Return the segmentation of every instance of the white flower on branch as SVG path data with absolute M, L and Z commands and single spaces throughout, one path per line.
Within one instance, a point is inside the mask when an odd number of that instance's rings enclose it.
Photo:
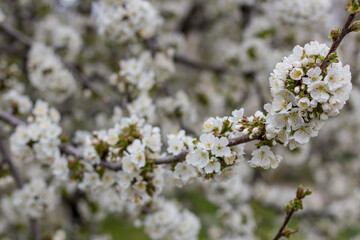
M 94 18 L 100 34 L 105 36 L 109 39 L 121 43 L 131 40 L 136 39 L 137 35 L 143 38 L 149 38 L 153 36 L 162 23 L 162 19 L 157 11 L 152 4 L 145 0 L 126 0 L 122 1 L 112 0 L 106 0 L 104 1 L 100 1 L 93 3 L 92 9 Z
M 144 221 L 145 231 L 149 234 L 152 239 L 167 239 L 171 240 L 184 239 L 193 240 L 197 239 L 200 228 L 200 221 L 194 214 L 187 210 L 179 210 L 175 203 L 171 202 L 163 202 L 160 209 L 153 213 L 148 215 Z
M 44 94 L 45 98 L 51 101 L 57 102 L 61 102 L 68 98 L 75 92 L 77 88 L 75 80 L 71 73 L 64 67 L 62 62 L 55 54 L 51 49 L 40 43 L 34 43 L 32 46 L 28 56 L 29 57 L 28 66 L 29 75 L 31 84 Z
M 33 179 L 30 183 L 26 184 L 22 189 L 16 191 L 10 196 L 2 199 L 1 205 L 2 209 L 9 208 L 4 212 L 11 215 L 7 216 L 10 220 L 16 217 L 26 220 L 26 217 L 39 218 L 43 216 L 51 211 L 55 208 L 58 203 L 54 186 L 47 186 L 46 182 L 42 179 Z
M 351 87 L 351 75 L 348 65 L 343 67 L 342 62 L 332 63 L 323 71 L 319 66 L 322 60 L 327 55 L 329 48 L 324 44 L 316 42 L 307 43 L 304 48 L 299 46 L 295 47 L 292 54 L 277 65 L 269 80 L 272 87 L 272 91 L 273 98 L 272 103 L 265 106 L 267 112 L 266 121 L 267 136 L 269 140 L 275 140 L 277 135 L 279 140 L 286 146 L 290 139 L 292 141 L 292 148 L 298 144 L 306 144 L 310 139 L 310 137 L 316 136 L 321 127 L 321 122 L 325 121 L 328 117 L 337 115 L 349 98 Z M 281 84 L 276 84 L 279 82 L 284 82 Z M 314 128 L 311 126 L 319 126 Z

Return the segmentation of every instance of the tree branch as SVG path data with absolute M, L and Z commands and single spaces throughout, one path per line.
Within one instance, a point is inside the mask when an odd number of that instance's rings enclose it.
M 181 64 L 195 69 L 204 70 L 210 71 L 215 73 L 222 74 L 226 72 L 228 70 L 223 66 L 218 66 L 200 62 L 198 62 L 194 60 L 189 59 L 183 56 L 177 55 L 174 56 L 174 61 L 179 64 Z
M 25 35 L 21 32 L 14 28 L 10 25 L 4 22 L 0 24 L 0 28 L 6 33 L 21 42 L 28 47 L 31 47 L 33 43 L 33 41 L 29 37 Z
M 290 220 L 295 211 L 293 208 L 289 213 L 288 212 L 281 227 L 274 239 L 274 240 L 278 240 L 279 239 L 283 236 L 285 235 L 283 233 L 288 224 L 288 223 Z
M 2 156 L 4 162 L 8 164 L 9 170 L 15 181 L 17 187 L 20 189 L 23 187 L 24 183 L 23 179 L 22 178 L 17 170 L 10 157 L 6 149 L 2 139 L 0 139 L 0 152 Z
M 188 153 L 188 150 L 184 150 L 184 151 L 177 155 L 172 155 L 163 157 L 155 160 L 155 164 L 159 165 L 164 164 L 169 164 L 177 162 L 185 158 Z M 234 139 L 229 139 L 229 147 L 256 140 L 261 140 L 263 136 L 261 135 L 252 137 L 248 134 Z M 0 119 L 11 124 L 15 126 L 22 124 L 26 124 L 24 122 L 9 114 L 4 112 L 0 108 Z M 67 154 L 72 155 L 77 158 L 83 158 L 83 155 L 75 147 L 70 144 L 64 144 L 60 146 L 62 152 Z M 100 165 L 106 168 L 117 171 L 122 169 L 122 163 L 114 163 L 103 161 L 101 161 Z
M 228 145 L 229 147 L 237 145 L 248 142 L 255 140 L 261 140 L 263 136 L 261 135 L 253 137 L 249 137 L 251 136 L 248 134 L 237 138 L 231 139 L 229 139 L 229 143 Z
M 277 240 L 284 236 L 288 238 L 293 234 L 297 232 L 298 230 L 299 229 L 291 230 L 293 229 L 288 229 L 287 226 L 293 214 L 299 210 L 303 210 L 303 205 L 302 201 L 306 196 L 311 195 L 312 192 L 308 189 L 305 191 L 302 185 L 299 185 L 296 192 L 296 196 L 293 201 L 292 199 L 286 206 L 285 204 L 284 209 L 287 213 L 283 223 L 274 239 L 272 240 Z
M 346 35 L 350 33 L 351 31 L 349 28 L 354 19 L 356 15 L 357 14 L 350 14 L 344 26 L 341 31 L 340 35 L 334 40 L 330 49 L 327 55 L 324 60 L 320 66 L 321 69 L 323 70 L 328 66 L 330 55 L 335 52 L 342 41 Z
M 218 66 L 205 63 L 199 62 L 195 60 L 192 60 L 180 55 L 175 55 L 173 58 L 174 62 L 186 66 L 196 69 L 200 70 L 204 70 L 211 71 L 215 73 L 222 74 L 228 71 L 225 66 Z M 155 54 L 159 49 L 158 45 L 157 44 L 156 39 L 147 39 L 143 42 L 150 51 L 151 51 L 152 55 L 156 55 Z
M 0 119 L 1 119 L 6 122 L 14 126 L 23 125 L 25 125 L 25 122 L 14 116 L 0 109 Z
M 31 219 L 29 220 L 30 222 L 30 226 L 32 234 L 34 240 L 41 240 L 41 238 L 38 222 L 36 219 Z

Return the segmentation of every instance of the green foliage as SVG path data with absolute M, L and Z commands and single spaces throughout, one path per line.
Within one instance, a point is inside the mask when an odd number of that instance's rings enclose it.
M 109 217 L 103 222 L 102 227 L 102 231 L 107 233 L 111 235 L 114 240 L 128 239 L 145 240 L 150 240 L 150 239 L 144 232 L 141 228 L 136 228 L 125 218 L 117 218 L 113 216 Z

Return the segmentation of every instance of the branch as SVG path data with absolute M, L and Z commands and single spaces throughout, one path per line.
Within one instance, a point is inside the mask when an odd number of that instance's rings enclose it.
M 116 104 L 110 100 L 108 96 L 104 95 L 89 81 L 81 74 L 77 68 L 69 64 L 62 61 L 64 66 L 67 68 L 78 81 L 82 85 L 86 88 L 90 89 L 93 93 L 93 94 L 97 96 L 108 105 L 112 108 L 116 106 Z
M 250 137 L 250 134 L 248 134 L 237 138 L 231 139 L 229 139 L 229 143 L 228 145 L 229 147 L 237 145 L 248 142 L 255 140 L 261 140 L 263 136 L 261 135 L 254 137 Z
M 18 189 L 22 189 L 24 185 L 24 182 L 22 178 L 14 164 L 4 145 L 3 141 L 0 138 L 0 152 L 2 156 L 3 160 L 3 161 L 7 163 L 9 167 L 9 170 L 15 181 Z M 32 234 L 34 240 L 40 240 L 41 238 L 38 223 L 39 222 L 35 219 L 29 219 L 29 223 Z
M 185 158 L 188 153 L 188 150 L 184 150 L 184 151 L 177 155 L 172 155 L 163 157 L 155 160 L 155 164 L 159 165 L 164 164 L 168 164 L 175 163 Z M 249 134 L 233 139 L 229 139 L 229 147 L 256 140 L 261 140 L 263 136 L 261 135 L 251 138 Z M 0 119 L 15 126 L 25 124 L 24 122 L 12 115 L 4 112 L 0 108 Z M 64 144 L 60 146 L 62 152 L 67 154 L 72 155 L 77 158 L 83 158 L 82 153 L 77 150 L 73 145 L 69 144 Z M 114 163 L 103 161 L 99 164 L 104 167 L 112 170 L 117 171 L 122 169 L 122 163 Z
M 10 156 L 6 150 L 5 146 L 4 145 L 3 140 L 0 139 L 0 152 L 2 156 L 4 162 L 8 164 L 9 170 L 15 181 L 17 187 L 20 189 L 23 187 L 24 183 L 23 179 L 22 178 L 16 168 L 10 157 Z
M 159 165 L 164 164 L 169 164 L 174 163 L 180 161 L 180 160 L 185 158 L 188 153 L 188 150 L 186 150 L 177 155 L 163 157 L 156 160 L 155 163 Z
M 25 35 L 21 32 L 14 28 L 10 25 L 4 22 L 0 24 L 0 28 L 6 33 L 21 42 L 28 47 L 31 47 L 33 43 L 32 39 Z
M 288 223 L 290 220 L 295 211 L 293 208 L 289 213 L 288 212 L 283 223 L 280 229 L 274 239 L 274 240 L 278 240 L 279 239 L 283 236 L 284 236 L 284 231 L 288 224 Z
M 174 56 L 174 61 L 179 64 L 181 64 L 195 69 L 211 71 L 215 73 L 222 74 L 226 72 L 228 70 L 223 66 L 218 66 L 200 62 L 194 61 L 196 60 L 191 60 L 183 56 L 177 55 Z
M 18 118 L 0 109 L 0 119 L 14 126 L 23 125 L 27 124 L 26 123 Z
M 30 226 L 32 234 L 34 240 L 41 240 L 41 238 L 39 228 L 38 221 L 35 219 L 31 219 L 29 220 L 30 222 Z
M 60 146 L 60 148 L 63 153 L 68 153 L 66 154 L 71 155 L 75 157 L 76 158 L 83 158 L 83 155 L 82 154 L 77 148 L 70 144 L 64 144 Z
M 340 35 L 335 38 L 329 51 L 327 55 L 324 60 L 320 66 L 321 69 L 323 70 L 328 66 L 330 55 L 335 52 L 345 36 L 351 32 L 350 26 L 354 19 L 356 15 L 357 14 L 350 14 L 344 26 L 341 31 Z
M 305 192 L 304 189 L 302 185 L 299 185 L 296 192 L 296 198 L 288 203 L 288 204 L 284 206 L 284 210 L 285 210 L 287 214 L 281 227 L 277 234 L 273 240 L 277 240 L 284 236 L 288 238 L 293 234 L 297 232 L 298 230 L 299 229 L 291 230 L 293 229 L 288 229 L 287 226 L 293 214 L 297 211 L 303 209 L 302 199 L 311 194 L 311 191 L 307 189 Z
M 174 62 L 196 69 L 201 70 L 205 70 L 214 72 L 220 74 L 222 74 L 228 71 L 225 66 L 218 66 L 205 63 L 199 62 L 195 60 L 192 60 L 180 55 L 175 55 L 173 58 Z M 152 55 L 156 55 L 154 54 L 160 49 L 157 44 L 156 39 L 147 39 L 143 42 L 150 51 L 151 51 Z

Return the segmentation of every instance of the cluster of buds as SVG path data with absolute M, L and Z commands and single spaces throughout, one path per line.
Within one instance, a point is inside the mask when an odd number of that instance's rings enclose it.
M 251 139 L 257 139 L 264 135 L 266 129 L 265 128 L 265 123 L 266 121 L 265 116 L 261 111 L 257 111 L 253 116 L 248 117 L 244 116 L 240 119 L 238 120 L 236 125 L 236 129 L 245 135 L 249 135 L 250 140 Z

